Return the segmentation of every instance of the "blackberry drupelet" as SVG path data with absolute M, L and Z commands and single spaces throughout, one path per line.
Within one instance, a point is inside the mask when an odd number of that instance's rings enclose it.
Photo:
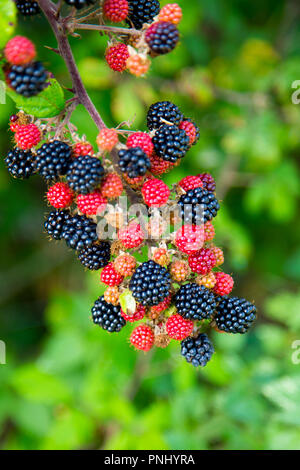
M 70 165 L 68 169 L 66 177 L 69 185 L 72 190 L 81 194 L 87 194 L 92 192 L 99 186 L 104 175 L 104 169 L 101 162 L 98 158 L 88 155 L 84 156 L 80 156 L 74 159 Z
M 181 342 L 181 355 L 185 358 L 188 363 L 190 363 L 196 367 L 200 366 L 203 367 L 208 363 L 215 351 L 213 346 L 207 335 L 201 332 L 196 338 L 190 337 L 187 338 Z
M 16 0 L 15 4 L 18 10 L 22 15 L 27 16 L 32 16 L 36 15 L 40 13 L 40 9 L 38 4 L 36 1 L 32 0 Z
M 165 124 L 164 120 L 176 125 L 179 125 L 183 119 L 183 115 L 179 109 L 176 105 L 169 101 L 163 101 L 161 102 L 157 102 L 151 105 L 148 111 L 147 116 L 147 126 L 149 130 L 158 129 L 161 125 Z
M 39 62 L 33 62 L 24 66 L 20 65 L 12 65 L 7 71 L 7 80 L 9 87 L 15 90 L 16 93 L 20 94 L 25 97 L 31 97 L 36 95 L 42 91 L 46 87 L 46 83 L 48 75 L 42 64 Z
M 129 178 L 133 179 L 134 178 L 145 175 L 150 168 L 151 164 L 150 160 L 144 151 L 139 147 L 135 147 L 133 148 L 125 149 L 121 149 L 118 154 L 119 156 L 119 166 L 122 172 L 127 174 Z
M 18 148 L 15 148 L 8 153 L 4 161 L 9 172 L 14 178 L 22 179 L 26 179 L 35 173 L 35 169 L 33 164 L 33 160 L 34 156 L 30 150 L 26 151 L 22 150 Z
M 54 181 L 59 179 L 59 176 L 66 174 L 68 167 L 71 162 L 71 147 L 64 142 L 57 140 L 43 144 L 43 145 L 39 148 L 36 155 L 35 164 L 37 170 L 40 175 L 47 181 Z
M 124 319 L 121 315 L 121 307 L 112 305 L 104 300 L 104 296 L 100 296 L 96 301 L 92 309 L 92 314 L 93 322 L 109 332 L 118 332 L 126 325 L 126 321 Z
M 214 295 L 210 290 L 203 286 L 200 286 L 195 283 L 190 283 L 184 285 L 180 287 L 175 296 L 175 305 L 179 314 L 184 318 L 190 320 L 200 320 L 207 319 L 211 318 L 215 311 L 216 307 L 216 303 Z
M 52 210 L 48 215 L 47 219 L 44 224 L 44 227 L 48 234 L 51 238 L 57 240 L 61 240 L 64 228 L 66 221 L 72 218 L 72 217 L 69 211 L 65 210 Z
M 173 125 L 162 125 L 156 132 L 153 138 L 153 142 L 156 155 L 166 161 L 174 163 L 179 159 L 184 157 L 189 148 L 189 138 L 184 130 L 180 130 L 177 126 Z
M 141 264 L 136 270 L 133 275 L 130 282 L 129 287 L 137 301 L 138 302 L 145 306 L 152 306 L 157 305 L 166 299 L 169 295 L 171 279 L 169 274 L 165 268 L 156 263 L 152 260 L 150 260 Z
M 220 207 L 219 203 L 213 193 L 207 191 L 202 188 L 198 187 L 190 190 L 185 194 L 181 196 L 178 202 L 180 209 L 181 215 L 184 219 L 184 224 L 194 224 L 199 225 L 206 222 L 212 220 L 216 216 L 218 211 Z
M 160 10 L 160 4 L 158 0 L 129 0 L 129 11 L 128 18 L 127 22 L 132 23 L 136 29 L 142 29 L 144 23 L 151 23 L 154 17 L 157 16 Z
M 152 24 L 146 32 L 145 38 L 146 42 L 149 46 L 152 53 L 159 55 L 166 54 L 172 51 L 176 46 L 179 40 L 179 32 L 177 27 L 174 23 L 164 21 L 160 21 Z
M 228 333 L 238 333 L 243 334 L 247 332 L 252 325 L 256 318 L 256 308 L 253 304 L 246 300 L 242 298 L 234 297 L 225 297 L 217 299 L 220 301 L 217 307 L 216 312 L 214 319 L 216 323 L 219 330 L 224 331 Z
M 75 215 L 65 221 L 62 233 L 62 237 L 66 242 L 69 247 L 78 251 L 88 247 L 92 245 L 97 239 L 97 233 L 96 231 L 97 225 L 85 216 L 83 215 Z
M 89 247 L 85 248 L 78 253 L 78 258 L 83 265 L 90 270 L 98 270 L 104 267 L 109 263 L 111 255 L 110 243 L 105 241 L 100 241 L 100 242 Z
M 72 7 L 74 7 L 79 10 L 87 6 L 92 5 L 95 3 L 95 0 L 65 0 L 65 3 Z

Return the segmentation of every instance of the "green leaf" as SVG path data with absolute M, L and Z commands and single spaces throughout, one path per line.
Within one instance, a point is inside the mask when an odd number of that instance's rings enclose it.
M 38 118 L 53 117 L 57 115 L 64 109 L 65 103 L 64 98 L 64 94 L 62 89 L 58 82 L 54 79 L 50 79 L 50 85 L 46 88 L 40 93 L 36 96 L 28 98 L 22 96 L 18 94 L 13 90 L 7 87 L 6 92 L 15 103 L 18 108 L 22 109 L 25 113 L 33 115 Z
M 127 289 L 127 290 L 122 293 L 120 297 L 120 302 L 122 310 L 126 313 L 133 314 L 136 310 L 136 302 L 133 296 L 131 291 Z
M 4 47 L 4 46 L 13 33 L 15 28 L 16 18 L 16 10 L 15 3 L 10 0 L 1 0 L 0 3 L 1 12 L 0 21 L 0 29 L 1 33 L 0 38 L 0 48 Z

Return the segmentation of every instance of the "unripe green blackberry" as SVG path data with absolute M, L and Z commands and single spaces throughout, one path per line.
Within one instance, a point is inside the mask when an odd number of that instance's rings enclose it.
M 126 321 L 124 319 L 121 314 L 121 307 L 118 305 L 116 306 L 106 302 L 103 295 L 96 300 L 96 301 L 92 309 L 92 314 L 93 322 L 97 325 L 111 333 L 114 332 L 118 332 L 126 325 Z

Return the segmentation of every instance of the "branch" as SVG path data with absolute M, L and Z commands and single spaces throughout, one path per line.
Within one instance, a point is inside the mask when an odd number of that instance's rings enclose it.
M 50 0 L 38 0 L 39 5 L 49 22 L 56 37 L 60 54 L 65 62 L 72 80 L 73 88 L 79 103 L 83 105 L 89 113 L 99 130 L 106 128 L 105 124 L 95 106 L 91 100 L 84 86 L 77 68 L 73 54 L 61 19 L 57 18 L 57 6 Z
M 76 29 L 87 30 L 91 30 L 108 32 L 115 33 L 119 34 L 132 35 L 136 36 L 141 34 L 141 31 L 137 30 L 133 28 L 125 28 L 109 26 L 104 25 L 82 24 L 78 23 L 74 23 L 73 28 L 71 29 L 78 30 Z

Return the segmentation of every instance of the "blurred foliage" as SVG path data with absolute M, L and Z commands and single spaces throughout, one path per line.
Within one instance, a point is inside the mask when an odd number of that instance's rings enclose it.
M 184 10 L 181 45 L 171 54 L 154 59 L 149 77 L 138 80 L 126 74 L 113 74 L 102 60 L 107 38 L 91 32 L 82 32 L 82 39 L 70 38 L 79 69 L 91 96 L 109 126 L 134 119 L 133 128 L 145 128 L 146 107 L 156 100 L 171 99 L 199 123 L 202 136 L 183 163 L 164 179 L 171 184 L 186 175 L 209 170 L 216 177 L 222 208 L 216 220 L 217 240 L 226 252 L 225 271 L 234 273 L 236 284 L 234 293 L 255 300 L 259 309 L 259 322 L 248 336 L 214 335 L 213 339 L 217 353 L 205 369 L 197 371 L 180 359 L 178 343 L 165 350 L 157 350 L 152 356 L 136 353 L 128 345 L 129 326 L 119 334 L 111 336 L 94 326 L 89 318 L 89 307 L 102 292 L 98 274 L 85 273 L 72 254 L 58 244 L 49 244 L 43 234 L 42 223 L 45 206 L 42 195 L 46 189 L 42 182 L 34 178 L 27 182 L 12 181 L 1 163 L 0 180 L 1 215 L 0 335 L 7 345 L 7 365 L 0 365 L 0 444 L 5 449 L 64 449 L 87 448 L 122 449 L 298 449 L 300 440 L 300 407 L 299 403 L 300 365 L 292 363 L 292 345 L 300 336 L 300 293 L 297 286 L 300 278 L 299 223 L 299 105 L 292 104 L 292 83 L 300 77 L 300 53 L 299 3 L 291 0 L 239 2 L 235 0 L 196 0 L 180 3 Z M 43 45 L 56 47 L 52 32 L 42 18 L 19 20 L 17 32 L 32 38 L 36 43 L 40 58 L 64 87 L 71 86 L 63 62 Z M 0 106 L 1 146 L 3 157 L 11 144 L 7 126 L 8 117 L 16 109 L 8 97 L 7 104 Z M 73 116 L 80 132 L 94 142 L 96 131 L 83 108 L 79 107 Z M 13 32 L 2 27 L 5 18 L 14 19 L 13 2 L 1 0 L 0 32 L 7 37 Z

